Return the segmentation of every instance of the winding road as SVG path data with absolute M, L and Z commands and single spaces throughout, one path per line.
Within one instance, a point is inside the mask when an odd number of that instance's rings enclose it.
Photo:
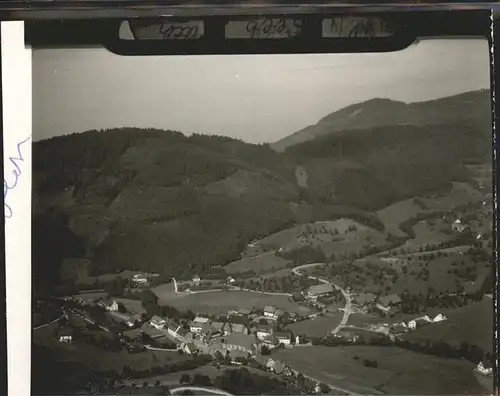
M 340 331 L 342 327 L 346 326 L 350 315 L 354 312 L 352 308 L 352 300 L 350 294 L 345 290 L 339 286 L 327 280 L 317 277 L 312 276 L 308 276 L 308 279 L 316 280 L 322 283 L 331 285 L 342 293 L 346 301 L 346 303 L 343 309 L 344 313 L 341 321 L 337 327 L 332 330 L 331 334 L 336 334 Z M 326 263 L 314 263 L 310 264 L 307 264 L 295 267 L 291 271 L 295 274 L 299 276 L 303 276 L 303 273 L 300 272 L 301 269 L 311 268 L 317 266 L 323 265 Z

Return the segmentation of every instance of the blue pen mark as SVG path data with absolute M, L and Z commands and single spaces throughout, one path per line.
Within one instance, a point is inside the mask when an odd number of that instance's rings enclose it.
M 25 160 L 23 156 L 22 150 L 22 146 L 31 139 L 31 136 L 17 144 L 17 151 L 16 155 L 8 158 L 8 163 L 14 167 L 11 172 L 14 177 L 13 182 L 9 184 L 9 183 L 4 177 L 4 202 L 5 218 L 12 218 L 13 214 L 12 208 L 7 203 L 7 196 L 9 191 L 14 189 L 18 184 L 20 178 L 22 174 L 21 167 Z

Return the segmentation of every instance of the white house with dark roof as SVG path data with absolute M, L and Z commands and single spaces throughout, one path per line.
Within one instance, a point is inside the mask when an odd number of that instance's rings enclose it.
M 116 300 L 108 299 L 104 299 L 106 300 L 102 300 L 97 303 L 98 306 L 105 308 L 106 311 L 115 312 L 119 310 L 118 303 L 117 304 Z
M 159 330 L 163 329 L 167 323 L 167 321 L 163 318 L 160 317 L 156 315 L 155 315 L 151 318 L 150 323 L 150 325 L 158 329 Z
M 203 330 L 203 326 L 210 323 L 210 319 L 204 317 L 200 317 L 198 316 L 191 322 L 190 327 L 190 331 L 195 334 L 199 334 Z
M 258 339 L 263 340 L 267 337 L 272 335 L 273 333 L 273 331 L 272 326 L 268 325 L 259 325 L 257 329 L 256 334 Z
M 273 334 L 276 338 L 279 344 L 282 344 L 286 346 L 291 344 L 291 334 L 286 332 L 277 332 Z
M 265 306 L 264 309 L 264 316 L 267 318 L 274 319 L 274 320 L 278 319 L 277 310 L 275 307 L 271 306 Z

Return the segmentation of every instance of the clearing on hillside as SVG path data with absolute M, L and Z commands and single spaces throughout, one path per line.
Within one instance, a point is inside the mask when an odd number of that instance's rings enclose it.
M 403 201 L 397 202 L 381 210 L 376 213 L 378 217 L 383 223 L 387 232 L 398 237 L 403 237 L 407 236 L 399 227 L 401 223 L 415 216 L 419 213 L 423 211 L 422 208 L 415 204 L 413 199 L 408 199 Z
M 232 275 L 252 271 L 257 274 L 277 271 L 287 267 L 291 262 L 283 258 L 276 256 L 274 252 L 269 252 L 257 256 L 245 258 L 231 263 L 224 267 L 225 272 Z

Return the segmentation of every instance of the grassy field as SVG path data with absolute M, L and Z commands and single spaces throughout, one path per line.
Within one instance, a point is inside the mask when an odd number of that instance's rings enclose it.
M 330 334 L 333 329 L 340 323 L 344 312 L 336 312 L 334 313 L 329 313 L 328 315 L 315 317 L 314 319 L 309 319 L 304 321 L 293 323 L 286 327 L 292 331 L 294 335 L 303 334 L 310 337 L 321 337 Z
M 152 289 L 154 293 L 158 296 L 160 305 L 170 305 L 180 310 L 191 310 L 196 313 L 197 312 L 216 314 L 223 314 L 228 312 L 228 310 L 245 308 L 249 309 L 256 308 L 262 308 L 267 305 L 271 305 L 289 312 L 295 312 L 302 315 L 310 314 L 310 310 L 289 300 L 289 297 L 280 295 L 269 295 L 251 292 L 239 291 L 223 291 L 207 292 L 192 294 L 174 294 L 172 284 L 165 284 Z
M 377 212 L 377 215 L 384 224 L 387 232 L 395 236 L 407 236 L 404 232 L 399 229 L 399 225 L 410 218 L 415 216 L 423 210 L 417 205 L 413 203 L 413 199 L 410 199 L 402 201 L 393 204 Z
M 234 275 L 245 272 L 250 271 L 250 270 L 259 273 L 270 272 L 279 270 L 284 268 L 291 262 L 275 255 L 273 251 L 270 253 L 266 253 L 258 256 L 246 258 L 233 262 L 224 267 L 224 270 L 229 274 Z
M 272 356 L 291 365 L 291 367 L 328 384 L 350 390 L 358 393 L 381 394 L 433 395 L 484 394 L 485 392 L 474 377 L 472 370 L 474 365 L 465 361 L 438 358 L 393 347 L 360 346 L 340 347 L 317 347 L 309 347 L 306 354 L 302 349 L 287 349 L 279 351 Z M 363 359 L 377 360 L 378 368 L 364 367 Z
M 484 199 L 484 194 L 466 183 L 458 182 L 454 182 L 451 191 L 434 197 L 422 198 L 428 208 L 432 210 L 448 210 L 457 206 L 466 204 L 471 202 L 475 202 Z M 487 181 L 491 184 L 491 178 Z
M 448 320 L 431 326 L 426 326 L 405 335 L 406 339 L 414 341 L 420 340 L 443 341 L 448 343 L 457 345 L 464 342 L 475 345 L 486 351 L 492 352 L 493 348 L 493 303 L 491 298 L 485 297 L 482 301 L 449 311 L 444 313 L 448 316 Z

